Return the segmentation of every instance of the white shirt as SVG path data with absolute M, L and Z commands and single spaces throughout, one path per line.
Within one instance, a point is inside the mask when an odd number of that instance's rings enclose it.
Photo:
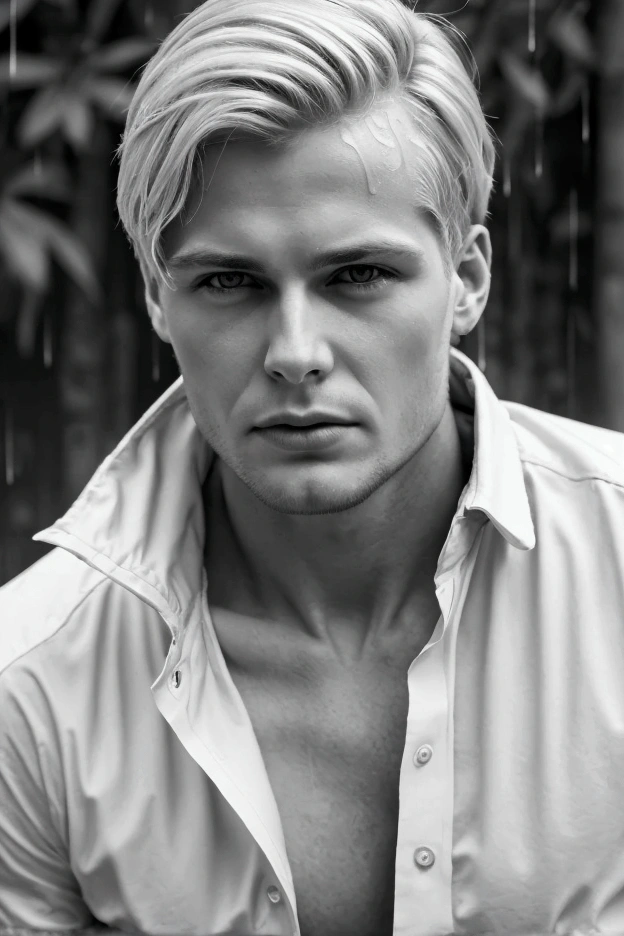
M 294 888 L 278 810 L 248 713 L 225 665 L 209 612 L 209 589 L 203 565 L 205 518 L 200 490 L 214 455 L 194 424 L 180 377 L 125 436 L 63 518 L 34 537 L 57 547 L 0 590 L 0 933 L 77 931 L 97 922 L 147 935 L 299 934 Z M 624 435 L 497 400 L 484 375 L 465 355 L 451 349 L 451 397 L 464 443 L 471 444 L 474 407 L 474 462 L 436 568 L 435 583 L 441 614 L 430 641 L 408 668 L 409 710 L 400 778 L 394 936 L 616 936 L 624 934 Z

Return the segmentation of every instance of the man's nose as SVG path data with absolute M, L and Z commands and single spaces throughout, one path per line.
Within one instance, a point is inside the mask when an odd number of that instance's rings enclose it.
M 333 367 L 334 361 L 327 331 L 327 319 L 320 312 L 303 289 L 296 289 L 278 297 L 268 319 L 268 346 L 264 364 L 265 371 L 272 378 L 298 384 L 309 378 L 319 379 L 326 376 Z

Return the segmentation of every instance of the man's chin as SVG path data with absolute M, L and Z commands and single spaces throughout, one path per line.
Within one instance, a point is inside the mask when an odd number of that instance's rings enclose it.
M 247 486 L 251 491 L 265 506 L 281 514 L 305 516 L 331 515 L 351 510 L 367 500 L 381 484 L 379 483 L 363 483 L 347 476 L 349 473 L 345 471 L 342 478 L 327 479 L 304 477 L 287 481 L 280 479 L 278 484 L 275 480 L 255 478 L 252 482 L 246 481 Z

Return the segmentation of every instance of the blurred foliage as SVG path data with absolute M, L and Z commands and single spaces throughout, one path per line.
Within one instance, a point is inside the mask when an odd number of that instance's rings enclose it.
M 93 0 L 85 11 L 73 2 L 42 3 L 38 0 L 7 1 L 0 15 L 0 29 L 11 30 L 10 51 L 0 57 L 0 91 L 5 97 L 5 109 L 8 113 L 7 141 L 0 164 L 0 258 L 4 271 L 22 286 L 22 303 L 1 316 L 5 323 L 12 313 L 17 316 L 17 347 L 23 356 L 33 355 L 38 315 L 51 282 L 50 262 L 53 258 L 90 297 L 103 305 L 104 295 L 89 255 L 77 235 L 48 208 L 49 201 L 68 203 L 70 192 L 69 180 L 73 165 L 68 149 L 79 155 L 91 147 L 96 120 L 108 120 L 122 126 L 134 89 L 129 81 L 120 75 L 144 63 L 154 49 L 154 41 L 137 34 L 106 43 L 102 42 L 120 5 L 119 0 Z M 18 51 L 15 42 L 18 25 L 30 13 L 23 33 L 37 51 Z M 47 204 L 43 207 L 32 204 L 33 197 Z M 110 219 L 96 219 L 106 225 Z
M 592 9 L 588 0 L 471 0 L 460 9 L 436 0 L 419 4 L 417 8 L 445 16 L 465 34 L 478 69 L 482 104 L 499 141 L 490 224 L 494 251 L 491 299 L 477 333 L 466 343 L 487 374 L 499 396 L 564 415 L 595 422 L 595 332 L 592 314 L 593 141 L 595 118 L 595 96 L 599 66 L 592 33 Z
M 9 490 L 9 526 L 21 536 L 42 527 L 71 502 L 103 456 L 176 373 L 172 361 L 163 363 L 146 319 L 138 269 L 120 230 L 114 204 L 116 166 L 113 157 L 139 70 L 168 31 L 196 4 L 181 0 L 0 0 L 0 95 L 2 102 L 0 161 L 0 293 L 6 298 L 0 309 L 2 417 L 4 477 Z M 482 105 L 497 136 L 498 157 L 489 225 L 494 249 L 492 292 L 482 324 L 459 346 L 479 362 L 499 396 L 589 421 L 594 340 L 591 295 L 594 97 L 601 64 L 594 48 L 592 12 L 588 0 L 470 0 L 457 6 L 446 0 L 421 0 L 416 9 L 445 18 L 465 35 L 479 72 Z M 46 394 L 55 394 L 54 414 L 57 443 L 61 492 L 48 490 L 42 507 L 36 465 L 43 429 L 31 428 L 39 402 L 34 399 L 27 411 L 23 386 L 16 392 L 19 370 L 35 364 L 43 365 Z M 137 363 L 148 342 L 151 372 Z M 3 575 L 15 574 L 12 558 Z
M 37 320 L 41 302 L 50 285 L 50 261 L 53 257 L 69 276 L 95 300 L 101 300 L 101 290 L 88 255 L 80 242 L 67 225 L 58 220 L 55 215 L 31 203 L 29 199 L 38 198 L 48 201 L 67 201 L 69 194 L 69 181 L 66 170 L 60 164 L 37 168 L 31 163 L 19 167 L 4 179 L 0 193 L 0 255 L 6 270 L 22 285 L 22 304 L 17 311 L 17 346 L 20 353 L 26 356 L 32 354 L 35 341 Z M 5 307 L 4 314 L 11 314 L 12 309 Z

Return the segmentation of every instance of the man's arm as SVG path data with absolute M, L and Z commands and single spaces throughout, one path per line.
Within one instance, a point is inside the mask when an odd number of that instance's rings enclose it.
M 61 819 L 64 794 L 54 727 L 46 704 L 35 681 L 18 664 L 0 673 L 0 935 L 13 936 L 35 930 L 53 933 L 57 936 L 65 931 L 79 932 L 97 923 L 82 898 L 79 886 L 71 870 L 68 844 L 64 839 Z

